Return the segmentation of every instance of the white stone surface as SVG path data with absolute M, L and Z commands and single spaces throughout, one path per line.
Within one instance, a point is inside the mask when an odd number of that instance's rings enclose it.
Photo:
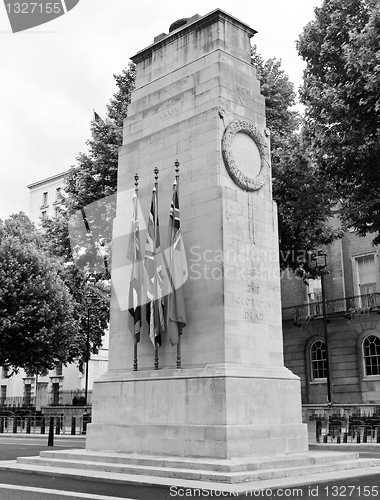
M 118 300 L 124 277 L 115 278 L 111 304 L 109 372 L 97 382 L 94 390 L 93 421 L 88 430 L 87 450 L 110 449 L 116 451 L 225 458 L 230 457 L 302 452 L 307 450 L 307 428 L 301 423 L 300 380 L 286 369 L 283 363 L 276 207 L 272 199 L 270 180 L 256 192 L 243 192 L 233 181 L 225 168 L 221 153 L 221 139 L 226 125 L 234 119 L 249 119 L 263 134 L 265 129 L 265 106 L 250 58 L 249 40 L 253 30 L 218 10 L 140 52 L 134 59 L 137 64 L 137 84 L 124 126 L 124 142 L 120 150 L 118 191 L 123 192 L 133 189 L 135 172 L 139 173 L 139 199 L 143 213 L 148 215 L 155 167 L 159 168 L 159 216 L 163 242 L 169 213 L 175 160 L 180 161 L 180 199 L 181 225 L 189 269 L 189 277 L 184 286 L 187 315 L 187 325 L 181 338 L 182 369 L 176 370 L 176 347 L 172 347 L 165 335 L 159 353 L 161 370 L 153 371 L 154 351 L 145 324 L 138 347 L 139 372 L 133 372 L 133 340 L 127 329 L 128 312 L 121 310 L 126 298 Z M 127 204 L 119 197 L 112 252 L 123 255 L 125 242 L 119 235 L 118 228 L 129 227 L 130 221 L 126 220 Z M 122 258 L 117 265 L 122 268 Z

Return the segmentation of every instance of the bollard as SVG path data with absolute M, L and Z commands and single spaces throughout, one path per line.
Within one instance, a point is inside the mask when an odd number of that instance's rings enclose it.
M 29 417 L 26 417 L 27 421 L 26 419 L 26 433 L 29 434 L 31 433 L 31 417 L 27 416 Z
M 343 437 L 343 443 L 347 443 L 348 435 L 348 433 L 346 432 L 344 432 Z
M 320 442 L 321 432 L 322 422 L 320 420 L 316 420 L 316 442 L 318 443 Z
M 17 417 L 14 417 L 13 420 L 13 433 L 16 434 L 17 432 Z
M 54 417 L 52 416 L 50 417 L 49 426 L 48 444 L 48 446 L 53 446 L 54 444 Z
M 1 417 L 0 422 L 0 433 L 4 433 L 4 417 Z
M 82 434 L 86 434 L 87 430 L 87 426 L 91 421 L 90 416 L 91 415 L 87 412 L 83 414 L 83 421 Z
M 380 443 L 380 426 L 377 426 L 376 429 L 377 433 L 377 437 L 376 442 L 379 443 Z
M 41 417 L 40 432 L 41 434 L 45 434 L 45 416 L 43 416 Z
M 359 426 L 357 433 L 357 444 L 360 444 L 361 441 L 360 436 L 360 428 Z
M 71 435 L 75 435 L 76 431 L 76 421 L 75 416 L 72 417 L 71 426 Z
M 341 438 L 340 433 L 337 437 L 337 444 L 340 444 L 341 442 Z
M 363 441 L 363 443 L 367 443 L 367 433 L 368 429 L 366 425 L 364 428 Z
M 60 433 L 60 417 L 58 416 L 56 420 L 56 432 L 55 432 L 58 436 Z

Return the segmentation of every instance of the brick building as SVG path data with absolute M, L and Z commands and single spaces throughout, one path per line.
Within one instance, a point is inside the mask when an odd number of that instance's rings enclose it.
M 327 380 L 326 339 L 328 349 L 330 382 L 332 402 L 339 404 L 380 403 L 380 281 L 378 260 L 379 250 L 371 244 L 372 236 L 360 237 L 353 232 L 347 232 L 342 239 L 337 241 L 327 249 L 327 264 L 325 277 L 326 331 L 324 327 L 321 280 L 310 280 L 308 286 L 290 272 L 285 272 L 282 279 L 283 332 L 285 365 L 301 378 L 302 392 L 302 400 L 304 404 L 327 403 Z

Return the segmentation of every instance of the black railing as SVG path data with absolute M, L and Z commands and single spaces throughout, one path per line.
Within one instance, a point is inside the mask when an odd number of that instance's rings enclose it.
M 81 406 L 85 405 L 86 398 L 85 397 L 85 391 L 65 391 L 53 392 L 55 391 L 48 392 L 48 396 L 47 401 L 48 406 Z M 88 391 L 87 396 L 87 405 L 92 405 L 92 391 Z
M 348 405 L 338 404 L 331 407 L 324 405 L 303 405 L 304 421 L 309 422 L 310 430 L 315 429 L 316 443 L 380 443 L 380 405 L 374 404 L 346 404 Z
M 17 397 L 7 397 L 1 398 L 0 396 L 0 408 L 10 408 L 8 409 L 17 408 L 27 408 L 34 407 L 35 405 L 35 397 L 26 397 L 18 396 L 20 397 L 15 396 Z
M 374 292 L 372 293 L 326 301 L 326 311 L 327 317 L 334 317 L 343 316 L 351 319 L 368 314 L 373 311 L 380 312 L 380 292 Z M 312 320 L 323 318 L 323 302 L 311 302 L 306 304 L 283 308 L 282 311 L 283 322 L 292 322 L 299 326 Z
M 55 434 L 78 435 L 85 434 L 87 429 L 87 424 L 91 422 L 91 417 L 87 413 L 81 416 L 71 417 L 63 415 L 51 417 L 47 416 L 26 415 L 24 416 L 5 416 L 0 413 L 0 434 L 4 433 L 13 434 L 48 434 L 51 420 L 53 418 L 53 428 Z

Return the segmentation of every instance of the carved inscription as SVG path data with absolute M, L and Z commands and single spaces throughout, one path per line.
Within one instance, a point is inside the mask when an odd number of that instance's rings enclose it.
M 178 113 L 178 109 L 174 106 L 169 109 L 165 110 L 159 114 L 160 119 L 162 119 L 166 118 L 170 116 L 172 116 L 177 113 Z
M 240 91 L 240 93 L 249 97 L 251 96 L 251 91 L 242 86 L 238 84 L 237 85 L 237 89 L 239 93 Z
M 238 102 L 238 104 L 243 106 L 248 107 L 248 102 L 246 98 L 244 97 L 251 97 L 251 91 L 248 89 L 237 83 L 236 88 L 239 94 L 243 94 L 237 96 Z
M 243 310 L 244 318 L 245 320 L 257 322 L 258 321 L 264 321 L 265 317 L 264 313 L 270 311 L 272 308 L 272 302 L 264 298 L 260 298 L 261 289 L 257 284 L 253 284 L 249 283 L 247 286 L 247 294 L 235 296 L 235 304 L 244 308 Z

